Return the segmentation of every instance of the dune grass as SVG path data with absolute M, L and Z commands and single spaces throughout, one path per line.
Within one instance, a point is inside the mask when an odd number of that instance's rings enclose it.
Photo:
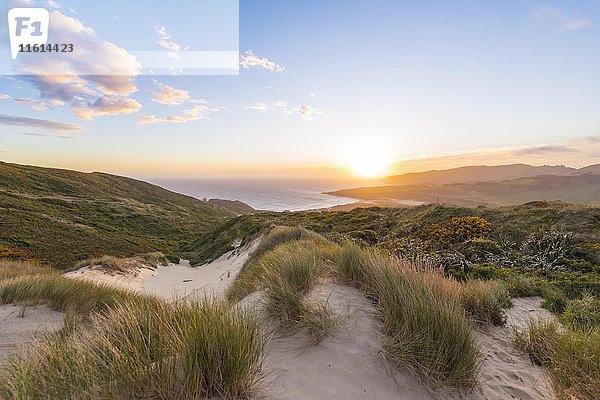
M 414 371 L 424 378 L 453 386 L 473 386 L 478 375 L 480 363 L 479 355 L 471 328 L 461 304 L 459 283 L 444 276 L 443 272 L 428 265 L 419 265 L 394 258 L 375 252 L 371 252 L 347 243 L 336 254 L 336 263 L 341 278 L 362 288 L 375 300 L 383 319 L 387 338 L 386 346 L 392 358 L 404 366 Z
M 485 281 L 473 279 L 465 282 L 462 286 L 460 293 L 461 303 L 467 314 L 472 320 L 479 324 L 491 323 L 495 325 L 503 326 L 506 322 L 505 309 L 509 308 L 512 304 L 510 293 L 503 282 L 497 281 Z
M 141 398 L 172 399 L 191 399 L 220 397 L 227 399 L 247 398 L 259 383 L 264 344 L 261 329 L 252 316 L 226 304 L 206 299 L 199 302 L 169 303 L 138 298 L 126 301 L 115 307 L 92 315 L 92 326 L 85 329 L 76 329 L 69 336 L 50 336 L 27 353 L 0 365 L 0 398 L 55 399 L 96 398 L 126 399 Z
M 3 259 L 0 259 L 0 283 L 5 280 L 24 276 L 45 275 L 58 275 L 57 271 L 49 267 L 41 266 L 37 263 L 29 261 L 15 261 Z
M 129 300 L 142 298 L 151 301 L 151 297 L 124 290 L 80 280 L 70 279 L 54 273 L 37 275 L 26 275 L 0 282 L 0 304 L 8 304 L 12 303 L 26 305 L 46 304 L 51 308 L 60 311 L 86 315 L 93 311 L 103 310 L 117 305 Z
M 518 347 L 527 352 L 534 363 L 548 368 L 553 387 L 558 399 L 600 399 L 600 331 L 596 329 L 584 332 L 571 330 L 560 326 L 557 322 L 539 321 L 533 321 L 526 330 L 515 333 L 515 343 Z

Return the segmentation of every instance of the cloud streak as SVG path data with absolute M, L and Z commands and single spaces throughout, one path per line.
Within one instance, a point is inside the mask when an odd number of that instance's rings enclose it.
M 167 105 L 179 105 L 186 102 L 190 101 L 191 99 L 189 91 L 178 89 L 157 81 L 153 79 L 153 83 L 160 89 L 153 94 L 152 100 L 157 103 Z
M 39 129 L 52 133 L 67 134 L 71 134 L 80 133 L 86 130 L 84 126 L 62 122 L 48 120 L 23 117 L 4 114 L 0 114 L 0 125 L 5 125 L 19 127 Z
M 157 117 L 154 115 L 150 115 L 138 117 L 137 123 L 141 125 L 161 123 L 187 123 L 200 120 L 207 120 L 220 109 L 211 107 L 207 105 L 198 105 L 186 110 L 182 114 L 165 117 Z

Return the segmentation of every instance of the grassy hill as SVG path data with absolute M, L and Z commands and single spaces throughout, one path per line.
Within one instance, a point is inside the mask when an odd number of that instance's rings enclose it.
M 444 170 L 436 170 L 414 173 L 409 173 L 388 177 L 383 180 L 386 184 L 401 185 L 434 185 L 460 183 L 507 180 L 531 177 L 548 174 L 557 175 L 563 175 L 576 172 L 578 170 L 560 165 L 554 166 L 534 166 L 523 164 L 509 164 L 511 165 L 488 166 L 468 166 L 455 168 Z
M 33 259 L 61 268 L 68 268 L 81 259 L 103 255 L 129 256 L 138 253 L 154 251 L 169 252 L 205 233 L 237 215 L 241 208 L 237 204 L 235 210 L 227 209 L 227 203 L 213 202 L 204 202 L 188 196 L 178 194 L 148 183 L 128 178 L 101 173 L 83 173 L 74 171 L 18 165 L 0 162 L 0 258 Z
M 381 186 L 339 190 L 327 194 L 368 200 L 385 199 L 392 199 L 415 200 L 433 203 L 438 202 L 466 206 L 476 206 L 480 205 L 499 206 L 518 204 L 542 199 L 550 201 L 561 201 L 573 203 L 584 203 L 597 201 L 600 197 L 600 175 L 594 174 L 585 174 L 572 176 L 544 175 L 528 178 L 490 182 L 461 183 L 442 185 L 431 185 Z

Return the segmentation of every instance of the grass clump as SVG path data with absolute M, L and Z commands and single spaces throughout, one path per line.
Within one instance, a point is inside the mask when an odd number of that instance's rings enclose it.
M 18 304 L 33 305 L 44 303 L 55 310 L 80 314 L 87 314 L 93 311 L 103 310 L 135 298 L 145 298 L 150 299 L 150 297 L 119 289 L 110 286 L 97 284 L 80 280 L 70 279 L 58 274 L 47 274 L 45 275 L 38 275 L 22 276 L 0 282 L 0 304 Z
M 506 321 L 505 310 L 512 305 L 510 293 L 502 282 L 495 281 L 470 280 L 462 284 L 460 295 L 461 303 L 468 316 L 478 324 L 490 323 L 500 326 L 504 325 Z
M 93 316 L 93 329 L 78 329 L 67 338 L 49 337 L 27 354 L 14 358 L 0 366 L 0 397 L 37 399 L 54 398 L 104 398 L 121 399 L 144 398 L 164 398 L 191 399 L 220 397 L 227 399 L 247 398 L 251 394 L 260 378 L 264 344 L 262 333 L 257 322 L 248 314 L 216 301 L 168 303 L 157 301 L 134 300 Z
M 535 321 L 524 331 L 515 333 L 515 342 L 518 347 L 527 352 L 534 363 L 548 368 L 555 393 L 559 399 L 595 399 L 600 398 L 600 331 L 596 330 L 585 332 L 580 332 L 560 327 L 557 322 L 541 321 Z
M 573 329 L 586 332 L 600 329 L 600 300 L 590 294 L 586 294 L 580 299 L 570 301 L 563 313 L 559 316 L 561 321 Z
M 348 244 L 337 255 L 336 260 L 341 275 L 361 286 L 376 302 L 382 316 L 387 336 L 387 348 L 392 358 L 402 365 L 415 371 L 425 378 L 453 386 L 474 386 L 479 370 L 479 355 L 471 328 L 460 302 L 460 285 L 455 281 L 444 276 L 442 271 L 425 264 L 421 265 L 386 256 L 380 253 L 366 251 Z
M 276 226 L 270 231 L 260 243 L 251 255 L 250 259 L 255 260 L 259 258 L 263 255 L 274 249 L 278 246 L 284 244 L 294 241 L 309 240 L 322 241 L 326 240 L 323 237 L 313 232 L 300 227 L 292 227 Z
M 49 267 L 40 266 L 39 263 L 28 261 L 15 261 L 4 259 L 0 259 L 0 282 L 10 279 L 24 276 L 45 275 L 58 275 L 57 271 Z

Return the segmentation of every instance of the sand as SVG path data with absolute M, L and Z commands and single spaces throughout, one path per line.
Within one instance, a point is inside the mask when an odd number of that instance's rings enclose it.
M 541 308 L 542 299 L 538 297 L 513 299 L 513 306 L 507 313 L 507 323 L 505 327 L 489 327 L 485 330 L 476 332 L 477 340 L 484 357 L 483 373 L 480 379 L 482 383 L 476 391 L 476 399 L 551 399 L 555 398 L 548 379 L 547 373 L 543 368 L 533 365 L 527 356 L 515 349 L 512 343 L 513 335 L 513 329 L 524 329 L 532 319 L 555 319 L 549 311 Z
M 317 286 L 310 296 L 326 300 L 342 321 L 332 336 L 325 339 L 318 345 L 311 345 L 307 336 L 300 333 L 291 335 L 275 334 L 266 349 L 267 356 L 264 369 L 267 375 L 260 398 L 266 400 L 290 400 L 303 399 L 322 400 L 345 399 L 396 399 L 400 400 L 439 399 L 495 400 L 502 399 L 554 399 L 545 370 L 532 365 L 528 358 L 512 346 L 513 327 L 523 327 L 532 318 L 552 318 L 551 314 L 540 308 L 541 298 L 516 299 L 508 315 L 507 327 L 489 327 L 484 331 L 476 331 L 476 337 L 483 356 L 483 370 L 479 386 L 473 390 L 461 392 L 431 387 L 420 381 L 408 371 L 401 369 L 385 357 L 381 332 L 382 327 L 372 306 L 360 291 L 347 287 L 329 283 Z M 244 300 L 245 306 L 260 304 L 260 295 L 254 294 Z
M 260 240 L 259 238 L 246 245 L 233 250 L 223 255 L 213 262 L 196 267 L 191 267 L 189 262 L 183 260 L 178 264 L 170 264 L 154 268 L 147 266 L 143 266 L 126 274 L 109 274 L 100 267 L 85 267 L 64 275 L 76 279 L 83 279 L 99 283 L 107 284 L 153 295 L 167 299 L 172 299 L 190 296 L 221 295 L 229 284 L 233 281 Z
M 24 314 L 22 314 L 23 307 L 9 304 L 0 306 L 0 360 L 10 355 L 18 352 L 34 340 L 41 338 L 48 333 L 54 332 L 62 328 L 63 324 L 63 313 L 55 311 L 44 305 L 40 305 L 26 308 Z

